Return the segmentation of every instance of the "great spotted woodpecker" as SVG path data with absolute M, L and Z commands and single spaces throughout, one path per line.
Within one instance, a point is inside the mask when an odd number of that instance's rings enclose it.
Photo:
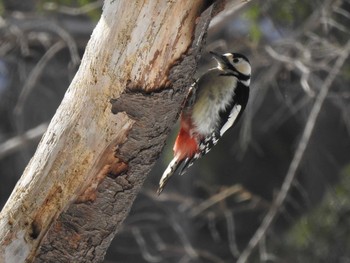
M 158 195 L 162 192 L 169 179 L 182 164 L 179 174 L 183 174 L 188 167 L 192 165 L 194 161 L 209 152 L 212 147 L 217 144 L 220 137 L 231 127 L 235 125 L 241 116 L 246 106 L 249 96 L 249 89 L 251 73 L 251 67 L 248 59 L 243 55 L 236 53 L 228 53 L 220 55 L 214 52 L 210 52 L 218 63 L 217 67 L 209 70 L 200 77 L 191 87 L 183 108 L 180 119 L 180 129 L 173 148 L 174 153 L 174 157 L 164 172 L 159 183 Z

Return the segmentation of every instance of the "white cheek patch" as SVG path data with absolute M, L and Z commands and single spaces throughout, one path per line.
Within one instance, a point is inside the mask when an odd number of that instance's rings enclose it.
M 223 126 L 220 131 L 220 136 L 222 136 L 234 123 L 237 118 L 237 117 L 241 110 L 241 105 L 235 105 L 232 109 L 230 113 L 229 117 L 227 121 Z
M 235 67 L 238 71 L 244 75 L 248 76 L 249 75 L 251 74 L 251 68 L 249 64 L 245 62 L 244 62 L 242 63 L 241 63 L 237 65 L 235 65 Z

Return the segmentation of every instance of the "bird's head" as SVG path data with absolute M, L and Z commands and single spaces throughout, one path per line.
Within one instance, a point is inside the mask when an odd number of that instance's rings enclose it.
M 251 71 L 251 66 L 248 59 L 243 55 L 242 54 L 234 53 L 228 53 L 222 54 L 222 55 L 212 51 L 210 52 L 218 63 L 218 64 L 217 68 L 222 71 L 226 74 L 235 76 L 239 79 L 244 80 L 248 80 L 250 79 Z

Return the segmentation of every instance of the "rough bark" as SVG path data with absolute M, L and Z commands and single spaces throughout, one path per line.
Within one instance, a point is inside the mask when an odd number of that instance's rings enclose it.
M 193 1 L 119 1 L 105 1 L 103 14 L 88 43 L 81 65 L 62 102 L 40 143 L 35 154 L 25 170 L 3 210 L 0 219 L 0 262 L 100 262 L 104 257 L 106 250 L 128 212 L 133 201 L 148 173 L 160 153 L 169 130 L 176 120 L 186 89 L 192 80 L 204 35 L 213 12 L 211 7 L 200 17 L 201 13 L 207 8 L 208 2 L 199 0 Z

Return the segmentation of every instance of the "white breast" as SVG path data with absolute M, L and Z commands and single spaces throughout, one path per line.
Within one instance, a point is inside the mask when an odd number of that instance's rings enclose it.
M 204 136 L 211 134 L 216 129 L 220 119 L 219 112 L 227 107 L 231 103 L 234 90 L 236 86 L 236 78 L 231 76 L 220 76 L 221 72 L 215 69 L 208 72 L 199 79 L 196 99 L 193 107 L 192 116 L 192 120 L 196 130 L 196 132 Z M 235 113 L 232 113 L 232 124 L 225 127 L 224 132 L 232 125 L 236 117 L 234 117 Z

